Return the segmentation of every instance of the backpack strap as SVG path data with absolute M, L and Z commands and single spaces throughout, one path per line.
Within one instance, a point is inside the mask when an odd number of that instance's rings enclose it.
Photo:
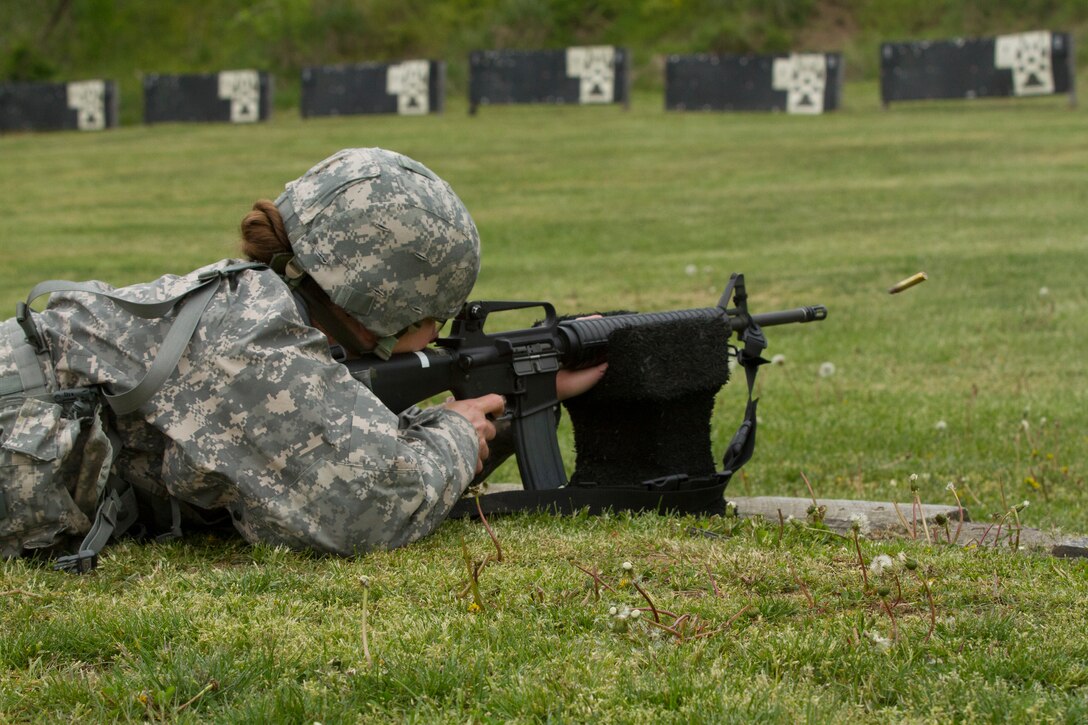
M 105 399 L 116 414 L 122 415 L 134 412 L 150 399 L 174 372 L 198 325 L 201 317 L 214 294 L 221 279 L 230 278 L 242 271 L 252 269 L 268 269 L 266 264 L 254 262 L 244 262 L 218 269 L 206 270 L 199 275 L 195 284 L 171 298 L 156 302 L 136 302 L 97 288 L 92 284 L 55 280 L 42 282 L 32 289 L 25 303 L 20 303 L 16 317 L 29 323 L 20 322 L 27 334 L 27 342 L 41 351 L 44 347 L 29 315 L 29 306 L 37 297 L 58 292 L 83 292 L 105 297 L 132 314 L 144 319 L 158 319 L 164 317 L 180 302 L 189 298 L 181 308 L 162 342 L 149 370 L 135 386 L 125 391 L 113 394 L 104 392 Z
M 110 474 L 109 480 L 97 509 L 92 527 L 83 540 L 75 554 L 58 557 L 54 564 L 54 569 L 76 574 L 88 573 L 97 567 L 99 554 L 111 538 L 118 537 L 127 531 L 138 519 L 138 509 L 135 494 L 131 486 L 126 483 L 114 474 Z

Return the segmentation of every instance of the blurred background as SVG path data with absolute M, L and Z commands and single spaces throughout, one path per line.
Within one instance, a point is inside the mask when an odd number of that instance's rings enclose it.
M 321 0 L 188 0 L 184 2 L 147 2 L 143 0 L 0 0 L 0 81 L 66 81 L 109 77 L 120 82 L 122 123 L 139 123 L 143 74 L 214 72 L 234 68 L 255 68 L 273 73 L 277 108 L 298 108 L 300 70 L 308 66 L 423 58 L 447 61 L 450 97 L 466 94 L 468 52 L 478 49 L 533 49 L 602 44 L 625 46 L 631 51 L 634 90 L 661 90 L 665 55 L 673 53 L 718 53 L 843 52 L 847 81 L 876 81 L 879 76 L 878 46 L 881 41 L 987 35 L 1046 29 L 1069 32 L 1079 41 L 1088 25 L 1088 0 Z M 1074 42 L 1080 65 L 1088 58 L 1085 42 Z

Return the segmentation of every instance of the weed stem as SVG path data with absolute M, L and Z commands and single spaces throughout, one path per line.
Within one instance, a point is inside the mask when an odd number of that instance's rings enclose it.
M 596 592 L 598 586 L 603 587 L 612 593 L 616 593 L 615 589 L 601 579 L 599 573 L 595 566 L 592 572 L 573 562 L 571 562 L 573 566 L 592 578 L 593 578 Z
M 503 553 L 498 540 L 486 517 L 483 512 L 478 493 L 475 497 L 475 501 L 478 513 L 483 524 L 496 549 L 497 553 L 496 562 L 503 562 Z
M 881 604 L 882 604 L 890 619 L 892 626 L 892 641 L 898 641 L 898 627 L 896 618 L 891 608 L 884 597 L 880 597 Z
M 709 564 L 703 563 L 711 583 L 715 597 L 721 597 L 721 593 L 719 588 L 713 575 L 710 569 Z
M 936 623 L 936 613 L 935 606 L 931 591 L 920 569 L 915 571 L 926 593 L 930 611 L 930 626 L 924 641 L 928 642 L 934 632 Z
M 369 650 L 368 637 L 368 603 L 369 581 L 363 582 L 363 603 L 362 610 L 361 639 L 363 651 L 368 668 L 373 668 L 373 660 Z
M 175 714 L 187 708 L 210 691 L 218 690 L 219 686 L 219 682 L 213 679 L 199 692 L 187 701 L 181 705 L 175 710 Z
M 650 607 L 654 617 L 654 621 L 660 623 L 660 615 L 652 600 L 642 587 L 633 578 L 632 583 L 635 588 L 642 596 L 646 600 Z
M 867 575 L 867 571 L 860 548 L 858 537 L 858 533 L 855 529 L 853 532 L 853 539 L 858 559 L 859 567 L 862 573 L 863 577 L 865 591 L 868 591 L 869 587 L 869 583 Z

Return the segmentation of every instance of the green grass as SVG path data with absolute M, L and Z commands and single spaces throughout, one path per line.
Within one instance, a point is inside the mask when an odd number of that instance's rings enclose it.
M 677 309 L 714 303 L 731 271 L 744 271 L 756 312 L 821 302 L 831 310 L 826 323 L 768 330 L 772 353 L 786 361 L 761 373 L 760 439 L 754 460 L 729 486 L 734 495 L 804 495 L 803 470 L 820 496 L 910 500 L 905 479 L 917 472 L 924 501 L 951 501 L 944 485 L 953 480 L 977 520 L 1029 498 L 1024 524 L 1088 532 L 1083 484 L 1088 440 L 1088 373 L 1085 366 L 1088 167 L 1084 112 L 1068 110 L 1065 99 L 905 105 L 880 111 L 874 84 L 849 85 L 843 111 L 822 117 L 665 113 L 658 95 L 638 95 L 632 108 L 484 108 L 472 119 L 458 101 L 440 117 L 301 120 L 286 112 L 257 127 L 182 125 L 125 128 L 102 134 L 11 135 L 0 138 L 0 186 L 8 203 L 0 235 L 0 304 L 10 309 L 41 278 L 104 279 L 120 286 L 234 254 L 237 223 L 254 198 L 275 196 L 284 183 L 339 147 L 380 144 L 419 158 L 454 184 L 481 228 L 485 258 L 475 297 L 552 300 L 561 312 Z M 1084 564 L 995 551 L 949 550 L 910 541 L 862 543 L 864 557 L 902 551 L 919 560 L 935 596 L 936 629 L 927 640 L 931 611 L 917 576 L 903 572 L 896 613 L 900 639 L 885 652 L 865 634 L 891 635 L 891 622 L 876 593 L 864 591 L 852 542 L 809 530 L 649 517 L 558 520 L 523 515 L 494 522 L 508 559 L 485 566 L 480 582 L 484 611 L 468 613 L 460 539 L 478 561 L 492 549 L 480 526 L 456 521 L 409 549 L 343 562 L 201 539 L 167 546 L 116 545 L 98 575 L 76 580 L 15 562 L 2 567 L 0 720 L 350 721 L 386 717 L 411 720 L 824 721 L 845 715 L 863 721 L 1076 721 L 1085 719 L 1088 581 Z M 618 586 L 627 559 L 658 607 L 698 616 L 710 632 L 750 607 L 722 633 L 681 641 L 642 622 L 618 632 L 607 607 L 646 604 L 631 586 Z M 721 394 L 713 422 L 714 449 L 720 451 L 741 417 L 743 389 L 732 384 Z M 363 574 L 373 577 L 368 609 L 374 665 L 368 668 L 360 649 Z M 599 566 L 616 591 L 594 600 L 591 580 L 571 565 Z M 886 287 L 921 269 L 930 281 L 896 297 Z M 725 538 L 691 535 L 692 525 L 708 526 Z M 837 368 L 829 379 L 816 374 L 825 360 Z M 563 446 L 571 466 L 570 432 L 563 426 Z

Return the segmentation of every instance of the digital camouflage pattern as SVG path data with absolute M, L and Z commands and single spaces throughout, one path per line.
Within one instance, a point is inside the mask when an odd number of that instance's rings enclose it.
M 221 282 L 173 376 L 136 412 L 111 421 L 123 446 L 114 466 L 122 478 L 146 490 L 165 490 L 181 501 L 201 509 L 227 509 L 237 530 L 250 542 L 263 542 L 344 555 L 402 545 L 430 533 L 444 518 L 472 479 L 478 451 L 478 437 L 468 420 L 441 407 L 399 418 L 330 356 L 326 338 L 303 319 L 286 284 L 272 270 L 248 270 Z M 49 349 L 57 384 L 64 389 L 99 384 L 115 392 L 132 387 L 145 373 L 175 314 L 154 321 L 134 317 L 106 299 L 85 293 L 57 293 L 36 320 Z M 41 429 L 41 445 L 76 445 L 62 418 L 37 406 L 4 419 L 3 446 L 10 446 L 9 419 Z M 122 295 L 139 302 L 162 301 L 192 286 L 202 269 L 181 277 L 171 276 L 121 290 Z M 0 485 L 9 497 L 20 476 L 0 469 Z M 205 269 L 220 269 L 236 262 L 227 259 Z M 85 527 L 73 514 L 73 530 Z M 0 347 L 0 368 L 8 364 Z
M 389 150 L 373 149 L 345 149 L 314 166 L 299 179 L 288 184 L 276 203 L 284 218 L 296 260 L 332 300 L 379 337 L 391 336 L 425 318 L 448 319 L 457 313 L 474 285 L 480 266 L 479 234 L 465 206 L 446 182 L 418 162 Z
M 18 556 L 23 549 L 46 549 L 67 543 L 70 537 L 80 537 L 89 530 L 99 494 L 105 485 L 113 450 L 103 429 L 97 405 L 84 408 L 57 404 L 48 398 L 48 391 L 56 388 L 51 378 L 45 377 L 46 389 L 37 397 L 11 393 L 0 397 L 0 557 Z M 0 325 L 0 379 L 10 379 L 18 374 L 11 351 L 23 341 L 23 332 L 12 320 Z M 42 364 L 43 375 L 49 371 L 47 364 Z

